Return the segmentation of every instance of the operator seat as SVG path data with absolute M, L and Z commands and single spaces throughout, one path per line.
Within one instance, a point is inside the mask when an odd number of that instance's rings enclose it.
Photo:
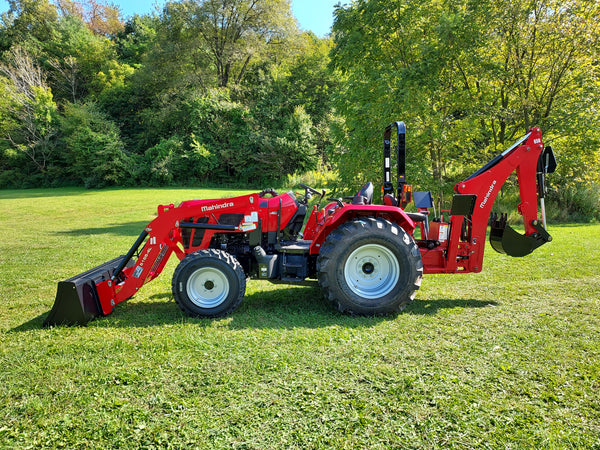
M 372 182 L 367 182 L 353 198 L 351 203 L 354 205 L 368 205 L 372 204 L 374 188 Z

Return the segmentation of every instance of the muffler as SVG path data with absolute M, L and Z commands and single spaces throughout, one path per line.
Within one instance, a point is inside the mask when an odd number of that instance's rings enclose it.
M 101 265 L 66 280 L 58 283 L 56 298 L 53 306 L 43 325 L 44 327 L 60 325 L 84 325 L 96 317 L 103 315 L 101 304 L 97 289 L 96 284 L 110 279 L 123 261 L 125 254 Z M 133 261 L 129 261 L 128 265 L 132 265 Z

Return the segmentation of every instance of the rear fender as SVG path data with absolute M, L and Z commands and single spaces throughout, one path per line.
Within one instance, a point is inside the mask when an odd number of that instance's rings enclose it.
M 335 203 L 330 203 L 321 211 L 315 211 L 308 224 L 305 230 L 304 239 L 312 241 L 310 248 L 310 254 L 318 254 L 322 244 L 330 233 L 344 223 L 350 221 L 366 217 L 382 218 L 397 224 L 411 235 L 412 235 L 415 229 L 415 224 L 411 218 L 400 208 L 391 206 L 373 205 L 357 205 L 345 204 L 342 208 Z

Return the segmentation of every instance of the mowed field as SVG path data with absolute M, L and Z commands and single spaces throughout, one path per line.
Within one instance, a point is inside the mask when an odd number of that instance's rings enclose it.
M 178 261 L 173 257 L 163 274 L 110 314 L 83 327 L 42 328 L 42 322 L 54 302 L 57 283 L 126 252 L 156 212 L 156 206 L 194 198 L 230 197 L 245 191 L 174 189 L 125 189 L 108 190 L 57 189 L 0 192 L 0 448 L 465 448 L 600 448 L 600 225 L 549 225 L 554 241 L 523 258 L 511 258 L 487 248 L 482 274 L 425 276 L 415 301 L 401 314 L 378 318 L 350 317 L 337 313 L 323 299 L 318 286 L 288 286 L 250 280 L 242 307 L 229 317 L 211 320 L 187 318 L 178 308 L 171 295 L 171 275 Z

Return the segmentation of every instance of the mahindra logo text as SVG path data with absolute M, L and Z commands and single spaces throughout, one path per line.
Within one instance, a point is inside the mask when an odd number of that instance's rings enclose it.
M 212 205 L 210 206 L 204 206 L 200 209 L 204 212 L 207 211 L 213 211 L 211 210 L 226 208 L 234 206 L 234 203 L 232 202 L 224 202 L 226 203 Z
M 497 182 L 495 179 L 490 186 L 487 193 L 482 201 L 479 206 L 483 209 L 492 193 Z

